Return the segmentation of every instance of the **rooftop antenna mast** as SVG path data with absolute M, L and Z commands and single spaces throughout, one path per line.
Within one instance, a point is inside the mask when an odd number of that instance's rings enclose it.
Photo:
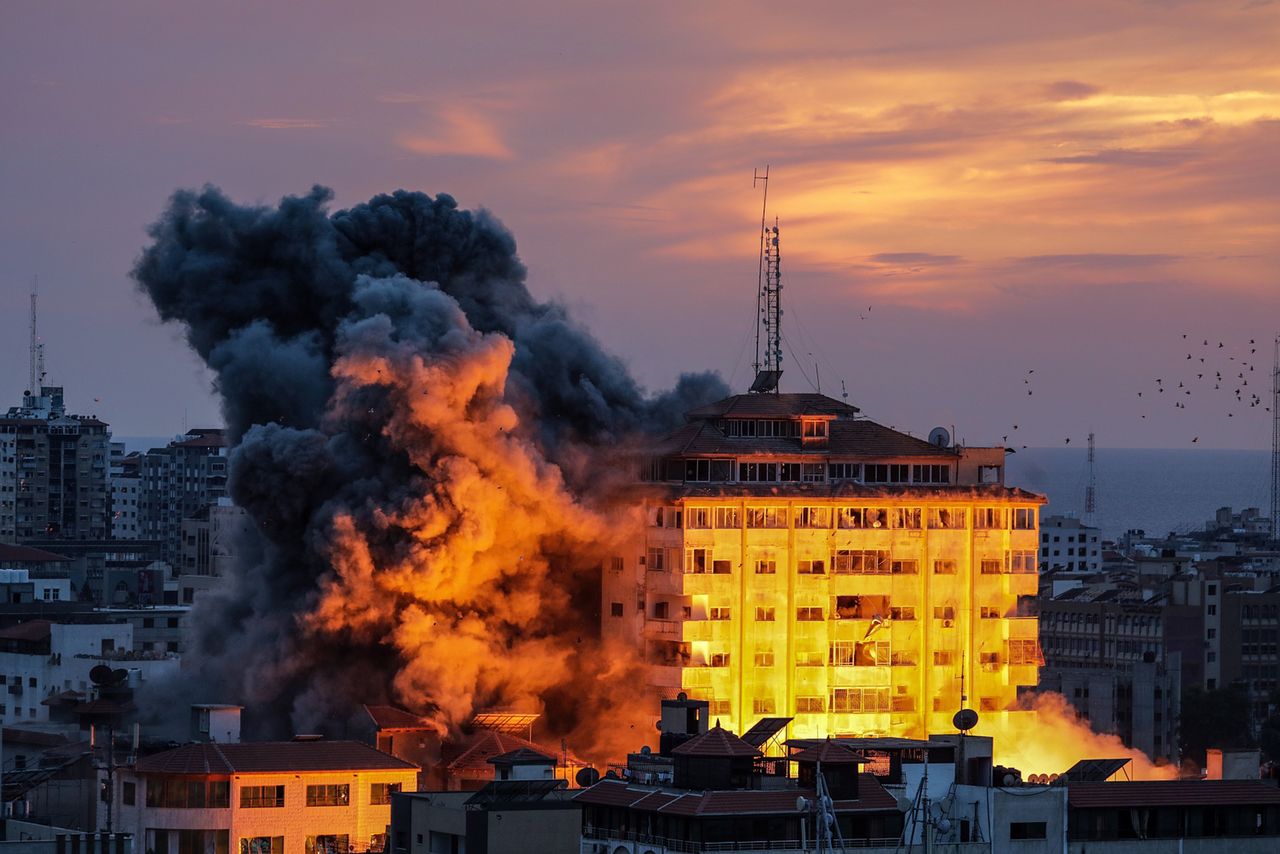
M 780 303 L 781 294 L 779 231 L 777 218 L 772 226 L 767 225 L 767 194 L 769 170 L 767 164 L 762 174 L 758 169 L 753 174 L 753 186 L 763 185 L 763 193 L 758 276 L 757 307 L 759 320 L 756 331 L 756 353 L 753 365 L 756 375 L 750 390 L 756 393 L 777 392 L 781 373 L 782 355 L 780 321 L 783 312 Z M 762 330 L 764 339 L 763 352 L 761 346 Z
M 1088 481 L 1085 494 L 1083 521 L 1086 525 L 1096 526 L 1096 483 L 1095 460 L 1095 434 L 1091 431 L 1088 435 L 1088 453 L 1087 457 L 1088 473 Z
M 1274 347 L 1273 376 L 1273 398 L 1271 410 L 1273 422 L 1271 473 L 1271 504 L 1272 540 L 1280 540 L 1280 336 L 1276 337 Z
M 43 361 L 38 334 L 38 279 L 33 279 L 32 287 L 30 295 L 30 332 L 29 355 L 29 376 L 28 391 L 33 396 L 40 396 L 41 390 L 38 383 L 43 381 Z

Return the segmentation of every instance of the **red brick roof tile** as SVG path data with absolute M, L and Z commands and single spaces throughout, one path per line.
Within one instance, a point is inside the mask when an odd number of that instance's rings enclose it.
M 757 757 L 762 755 L 760 751 L 732 733 L 717 725 L 707 731 L 675 747 L 671 752 L 673 756 L 714 757 Z

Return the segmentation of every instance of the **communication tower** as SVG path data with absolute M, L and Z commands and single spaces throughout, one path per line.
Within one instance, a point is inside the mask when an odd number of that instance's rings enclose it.
M 753 176 L 753 186 L 763 185 L 763 194 L 758 279 L 757 305 L 758 321 L 756 332 L 756 353 L 753 365 L 756 375 L 750 390 L 756 393 L 777 392 L 782 371 L 782 355 L 780 321 L 783 313 L 780 302 L 781 293 L 779 228 L 777 218 L 772 226 L 767 225 L 767 194 L 769 169 L 767 165 L 762 173 L 757 170 Z
M 28 392 L 33 396 L 39 396 L 41 392 L 40 385 L 43 381 L 43 349 L 38 336 L 38 280 L 33 280 L 32 288 L 30 296 L 30 331 L 29 354 L 29 375 Z

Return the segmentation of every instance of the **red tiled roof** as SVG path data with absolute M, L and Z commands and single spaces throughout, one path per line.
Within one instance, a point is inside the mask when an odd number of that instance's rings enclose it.
M 36 562 L 68 562 L 70 558 L 51 552 L 36 548 L 26 546 L 0 543 L 0 563 L 15 562 L 31 563 Z
M 671 750 L 673 756 L 713 757 L 757 757 L 762 755 L 760 751 L 732 733 L 724 729 L 717 724 L 706 732 L 694 737 Z
M 823 416 L 842 416 L 851 417 L 860 411 L 855 407 L 821 394 L 801 393 L 775 394 L 740 394 L 685 412 L 686 419 L 699 419 L 725 417 L 744 418 L 764 418 L 797 417 L 802 415 Z
M 0 629 L 0 640 L 38 641 L 48 639 L 51 634 L 51 621 L 37 619 Z
M 839 764 L 866 764 L 867 760 L 846 746 L 842 744 L 828 740 L 819 745 L 813 746 L 789 757 L 792 761 L 803 762 L 819 762 L 830 765 Z
M 409 730 L 430 729 L 431 725 L 423 718 L 392 706 L 384 705 L 366 705 L 362 706 L 379 730 L 404 729 Z
M 755 814 L 760 815 L 795 814 L 797 796 L 815 797 L 813 790 L 791 789 L 769 790 L 727 790 L 706 792 L 666 790 L 630 785 L 624 781 L 606 779 L 580 792 L 574 799 L 586 804 L 620 807 L 669 815 L 710 816 Z M 837 813 L 899 811 L 896 799 L 870 774 L 859 774 L 859 798 L 855 800 L 838 800 L 833 803 Z
M 1257 780 L 1190 780 L 1177 781 L 1093 782 L 1068 784 L 1068 802 L 1072 808 L 1131 808 L 1147 806 L 1190 806 L 1280 804 L 1280 790 Z
M 417 770 L 417 766 L 358 742 L 316 740 L 312 741 L 190 744 L 140 759 L 136 767 L 140 773 L 213 775 L 240 773 L 379 770 Z

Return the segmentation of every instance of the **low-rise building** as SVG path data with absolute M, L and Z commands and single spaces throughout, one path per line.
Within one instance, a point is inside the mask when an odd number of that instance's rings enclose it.
M 156 854 L 337 854 L 383 850 L 393 793 L 414 788 L 418 768 L 358 742 L 314 740 L 282 742 L 190 744 L 138 759 L 133 767 L 116 770 L 112 804 L 116 829 L 132 833 L 141 849 Z

